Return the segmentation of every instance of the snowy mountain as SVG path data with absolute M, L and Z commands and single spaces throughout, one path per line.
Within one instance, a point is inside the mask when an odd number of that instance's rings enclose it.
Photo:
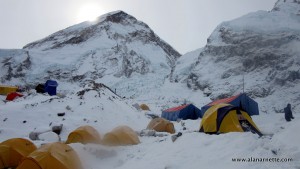
M 1 84 L 26 86 L 32 89 L 24 92 L 25 96 L 10 102 L 3 101 L 6 96 L 0 96 L 0 142 L 13 137 L 28 138 L 31 131 L 40 132 L 50 130 L 52 126 L 63 124 L 63 129 L 60 136 L 62 141 L 66 140 L 69 133 L 76 128 L 83 125 L 91 125 L 99 131 L 101 136 L 119 125 L 128 125 L 138 132 L 146 128 L 150 120 L 145 114 L 149 113 L 160 114 L 161 110 L 185 103 L 191 102 L 200 107 L 214 99 L 238 93 L 243 90 L 243 75 L 245 80 L 244 89 L 259 103 L 260 115 L 251 117 L 262 132 L 267 135 L 261 137 L 250 132 L 232 132 L 224 134 L 212 135 L 198 132 L 201 120 L 185 120 L 173 123 L 177 132 L 181 132 L 182 136 L 173 143 L 171 134 L 162 133 L 161 137 L 147 136 L 140 136 L 140 144 L 132 146 L 108 147 L 92 144 L 85 145 L 78 143 L 70 144 L 78 154 L 85 169 L 134 169 L 139 168 L 154 169 L 191 169 L 202 168 L 209 169 L 222 168 L 226 169 L 239 168 L 275 169 L 288 168 L 299 169 L 300 159 L 299 135 L 295 134 L 300 126 L 299 107 L 300 57 L 300 17 L 300 0 L 279 0 L 271 12 L 258 11 L 219 25 L 208 39 L 206 46 L 181 56 L 169 45 L 162 40 L 144 23 L 121 11 L 112 12 L 102 16 L 95 22 L 84 22 L 55 33 L 45 38 L 27 45 L 22 49 L 0 50 L 0 78 Z M 50 78 L 59 82 L 57 97 L 36 93 L 33 88 L 38 83 L 43 83 Z M 295 119 L 287 123 L 280 112 L 287 102 L 292 102 Z M 36 146 L 54 141 L 57 135 L 52 132 L 41 134 L 40 140 L 33 141 Z M 292 160 L 294 161 L 266 162 L 237 162 L 233 160 L 253 158 Z M 150 106 L 151 112 L 139 111 L 130 106 L 134 103 L 145 103 Z M 64 116 L 57 115 L 64 112 Z
M 165 78 L 170 77 L 176 61 L 181 55 L 169 45 L 158 37 L 146 24 L 129 15 L 122 11 L 116 11 L 99 17 L 96 22 L 85 22 L 78 24 L 57 32 L 45 38 L 27 45 L 21 50 L 0 50 L 1 83 L 11 83 L 16 84 L 18 80 L 20 84 L 35 84 L 36 82 L 43 81 L 50 78 L 65 82 L 78 83 L 88 80 L 92 80 L 102 82 L 104 78 L 109 80 L 104 80 L 105 84 L 116 84 L 120 81 L 122 85 L 130 88 L 132 79 L 144 79 L 139 80 L 141 87 L 154 79 L 153 83 L 158 84 L 162 83 Z M 112 87 L 118 88 L 117 85 Z M 132 90 L 136 89 L 135 85 Z
M 261 102 L 261 110 L 265 112 L 281 112 L 283 107 L 289 102 L 300 112 L 299 92 L 300 74 L 300 1 L 296 0 L 279 0 L 275 5 L 272 11 L 260 11 L 248 14 L 234 20 L 221 23 L 213 32 L 207 40 L 207 45 L 201 50 L 200 54 L 196 53 L 192 56 L 186 55 L 182 56 L 178 61 L 182 65 L 186 64 L 187 69 L 177 67 L 174 74 L 175 81 L 179 81 L 186 84 L 190 88 L 211 93 L 210 98 L 214 99 L 233 95 L 242 92 L 244 86 L 244 91 Z M 187 60 L 194 63 L 186 63 L 182 60 Z M 198 56 L 195 60 L 195 55 Z

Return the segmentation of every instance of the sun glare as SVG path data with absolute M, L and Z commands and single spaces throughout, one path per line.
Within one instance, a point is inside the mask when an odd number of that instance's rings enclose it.
M 79 9 L 78 14 L 78 20 L 79 22 L 86 21 L 94 21 L 98 18 L 97 17 L 103 14 L 103 10 L 96 4 L 86 4 L 84 5 Z

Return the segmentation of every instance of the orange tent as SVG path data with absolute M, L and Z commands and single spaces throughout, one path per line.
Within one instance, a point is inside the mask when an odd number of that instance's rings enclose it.
M 173 123 L 169 121 L 162 118 L 154 118 L 156 119 L 152 119 L 149 123 L 147 127 L 147 129 L 156 130 L 154 131 L 163 132 L 167 132 L 172 134 L 175 133 L 175 129 Z
M 114 129 L 110 132 L 106 134 L 105 135 L 102 142 L 106 145 L 116 146 L 127 145 L 135 145 L 140 143 L 140 141 L 136 132 L 131 129 L 130 127 L 126 126 L 120 126 Z
M 101 139 L 100 135 L 96 129 L 90 126 L 86 125 L 87 126 L 82 126 L 78 128 L 69 134 L 68 138 L 66 142 L 66 144 L 75 143 L 80 143 L 84 144 L 91 143 L 100 143 Z
M 20 138 L 14 138 L 5 141 L 0 144 L 0 169 L 9 168 L 13 168 L 17 167 L 21 160 L 32 152 L 37 149 L 35 145 L 30 141 L 26 139 Z
M 43 145 L 38 149 L 25 158 L 24 158 L 22 162 L 17 168 L 18 169 L 82 169 L 82 167 L 79 158 L 77 154 L 71 147 L 66 144 L 61 143 L 57 142 L 58 143 L 52 143 Z

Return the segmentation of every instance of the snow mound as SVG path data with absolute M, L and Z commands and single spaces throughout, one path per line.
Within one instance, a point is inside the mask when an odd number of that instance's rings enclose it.
M 18 99 L 12 102 L 8 102 L 0 107 L 0 116 L 1 120 L 6 119 L 5 121 L 1 122 L 0 126 L 1 130 L 0 139 L 3 140 L 15 137 L 28 137 L 30 132 L 34 131 L 39 132 L 45 130 L 51 130 L 52 126 L 63 124 L 63 129 L 61 135 L 61 140 L 66 140 L 69 133 L 75 129 L 83 125 L 90 125 L 96 128 L 101 133 L 109 131 L 113 128 L 122 125 L 127 125 L 138 131 L 145 128 L 145 126 L 148 120 L 145 116 L 130 106 L 121 98 L 113 93 L 105 87 L 94 89 L 90 87 L 85 87 L 72 94 L 63 97 L 43 95 L 44 94 L 31 94 L 21 99 Z M 58 113 L 61 113 L 64 112 L 65 116 L 58 116 Z

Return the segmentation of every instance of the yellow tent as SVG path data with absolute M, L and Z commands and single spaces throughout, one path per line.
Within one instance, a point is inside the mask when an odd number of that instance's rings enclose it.
M 25 158 L 24 158 L 22 162 L 17 168 L 18 169 L 82 169 L 82 167 L 78 156 L 74 150 L 69 146 L 65 144 L 57 142 L 58 143 L 52 143 L 43 145 L 38 149 Z
M 0 143 L 0 169 L 9 168 L 14 168 L 18 166 L 18 165 L 21 161 L 23 157 L 25 157 L 35 150 L 36 150 L 36 146 L 31 142 L 28 140 L 21 138 L 13 138 Z
M 103 141 L 102 139 L 103 144 L 108 145 L 114 146 L 129 145 L 135 145 L 140 143 L 140 141 L 136 132 L 133 131 L 130 127 L 126 126 L 120 126 L 114 129 L 110 132 L 104 135 Z
M 154 131 L 163 132 L 167 132 L 172 134 L 175 133 L 175 129 L 173 123 L 169 121 L 162 118 L 154 118 L 156 119 L 152 119 L 149 123 L 147 127 L 147 129 L 156 130 Z
M 212 134 L 217 133 L 238 132 L 242 132 L 251 130 L 252 131 L 256 132 L 257 134 L 261 134 L 258 128 L 249 115 L 244 111 L 240 110 L 240 108 L 227 104 L 216 104 L 208 109 L 205 113 L 202 119 L 200 127 L 200 132 L 210 133 Z
M 101 139 L 100 135 L 97 130 L 90 126 L 86 125 L 87 126 L 82 126 L 78 128 L 69 134 L 68 138 L 66 142 L 66 144 L 75 143 L 80 143 L 84 144 L 91 143 L 100 143 Z
M 146 104 L 141 104 L 140 107 L 142 110 L 146 110 L 150 111 L 149 105 L 148 107 Z
M 19 89 L 17 88 L 19 87 L 9 86 L 0 85 L 0 95 L 6 95 L 10 93 L 15 92 Z

